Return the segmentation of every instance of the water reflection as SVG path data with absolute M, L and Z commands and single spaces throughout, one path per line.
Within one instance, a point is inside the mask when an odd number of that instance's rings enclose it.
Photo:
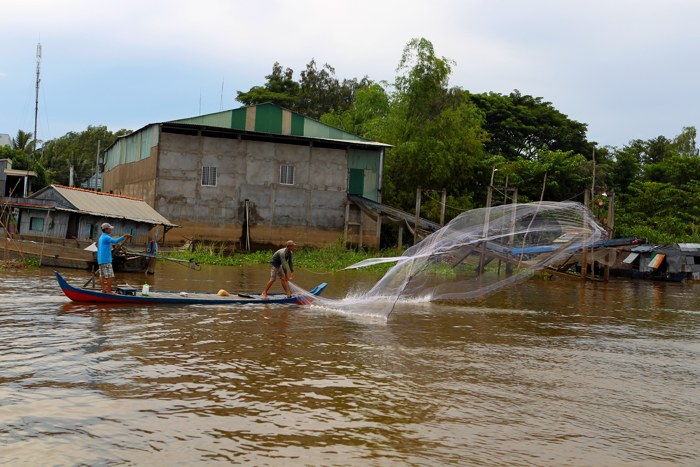
M 192 464 L 212 460 L 260 465 L 318 464 L 351 465 L 601 465 L 697 465 L 700 459 L 693 442 L 700 434 L 700 362 L 700 313 L 693 309 L 699 286 L 632 282 L 588 283 L 535 279 L 472 304 L 400 303 L 388 321 L 367 319 L 314 306 L 139 306 L 72 304 L 62 297 L 49 270 L 0 276 L 0 433 L 4 433 L 0 454 L 7 464 Z M 156 288 L 175 290 L 255 290 L 266 282 L 266 269 L 209 268 L 199 272 L 160 265 L 155 277 L 147 280 Z M 331 298 L 341 298 L 359 282 L 371 283 L 372 276 L 356 271 L 325 277 Z M 317 276 L 297 274 L 305 289 L 320 282 Z M 133 285 L 145 279 L 140 275 L 123 277 Z M 65 271 L 70 281 L 79 282 L 82 274 Z

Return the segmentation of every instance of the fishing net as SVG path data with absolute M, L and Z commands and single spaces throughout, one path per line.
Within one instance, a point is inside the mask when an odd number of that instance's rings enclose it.
M 353 265 L 347 269 L 359 268 L 381 263 L 395 263 L 378 282 L 368 290 L 337 300 L 315 297 L 314 304 L 355 314 L 365 314 L 388 317 L 398 302 L 413 301 L 461 301 L 478 299 L 528 278 L 536 272 L 546 269 L 563 272 L 580 262 L 582 252 L 607 238 L 606 230 L 596 222 L 591 212 L 580 203 L 568 202 L 540 202 L 524 204 L 510 204 L 464 212 L 442 228 L 408 249 L 399 257 L 369 259 Z

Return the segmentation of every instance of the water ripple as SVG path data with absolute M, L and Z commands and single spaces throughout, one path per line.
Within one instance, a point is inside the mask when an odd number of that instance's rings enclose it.
M 688 291 L 675 289 L 665 296 L 654 288 L 654 302 L 634 283 L 613 294 L 599 286 L 527 283 L 522 290 L 506 292 L 476 305 L 412 304 L 400 307 L 388 322 L 358 319 L 314 308 L 286 307 L 130 307 L 68 304 L 46 277 L 27 274 L 4 278 L 0 290 L 0 456 L 5 464 L 186 465 L 215 460 L 256 465 L 309 465 L 698 465 L 700 458 L 693 441 L 700 437 L 700 314 L 687 311 Z

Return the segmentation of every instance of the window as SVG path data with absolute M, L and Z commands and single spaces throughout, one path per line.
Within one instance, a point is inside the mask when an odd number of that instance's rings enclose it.
M 34 231 L 43 232 L 44 228 L 44 218 L 40 217 L 30 217 L 30 225 L 29 229 L 30 231 Z
M 217 182 L 217 167 L 208 167 L 204 166 L 206 167 L 202 167 L 202 173 L 201 182 L 202 186 L 216 186 Z
M 280 184 L 293 185 L 294 183 L 294 166 L 290 165 L 280 165 Z

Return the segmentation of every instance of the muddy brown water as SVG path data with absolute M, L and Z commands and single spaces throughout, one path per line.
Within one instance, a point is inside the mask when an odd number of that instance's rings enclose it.
M 16 272 L 0 271 L 0 465 L 189 465 L 216 461 L 254 465 L 647 465 L 700 465 L 700 284 L 672 284 L 624 281 L 583 284 L 577 281 L 533 279 L 476 303 L 416 303 L 399 305 L 386 322 L 315 307 L 285 306 L 113 306 L 70 303 L 61 293 L 49 268 Z M 260 291 L 267 278 L 267 268 L 206 267 L 198 273 L 173 263 L 159 263 L 156 276 L 119 275 L 119 279 L 139 288 L 145 279 L 153 289 L 201 291 Z M 324 280 L 330 284 L 324 295 L 335 299 L 373 284 L 377 275 L 360 271 L 323 274 L 297 270 L 297 283 L 307 289 Z M 63 270 L 72 283 L 84 282 L 84 272 Z

